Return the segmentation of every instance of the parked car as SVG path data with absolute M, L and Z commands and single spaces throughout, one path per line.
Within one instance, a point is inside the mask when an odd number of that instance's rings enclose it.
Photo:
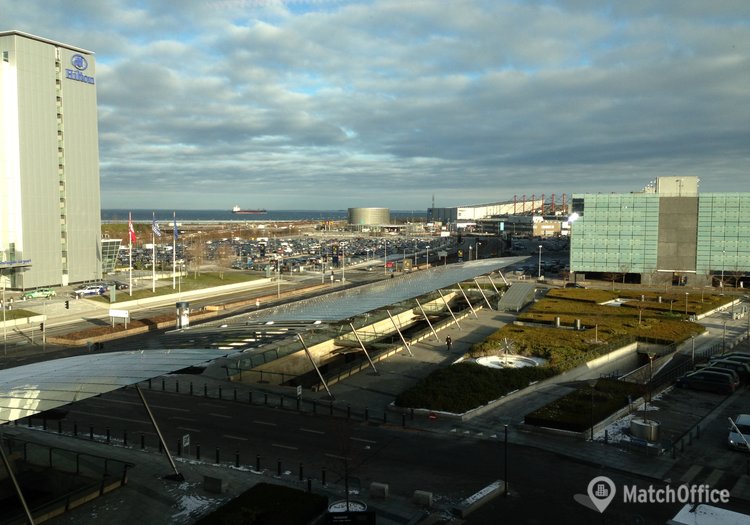
M 738 373 L 732 369 L 714 366 L 712 362 L 709 366 L 705 367 L 700 370 L 705 371 L 711 371 L 724 374 L 730 376 L 732 380 L 735 385 L 735 389 L 738 388 L 741 383 L 741 381 Z
M 583 289 L 586 287 L 578 283 L 572 282 L 567 282 L 564 287 L 567 288 L 578 288 Z
M 750 365 L 744 362 L 735 361 L 730 358 L 713 361 L 709 364 L 711 368 L 725 368 L 730 369 L 736 372 L 743 383 L 748 384 L 750 383 Z
M 715 392 L 722 394 L 731 394 L 736 390 L 737 385 L 730 375 L 718 372 L 706 370 L 701 370 L 687 374 L 679 378 L 676 383 L 676 387 Z
M 727 353 L 714 355 L 709 358 L 709 362 L 724 359 L 732 359 L 736 361 L 746 362 L 750 363 L 750 353 L 740 352 L 729 352 Z
M 106 286 L 115 288 L 118 290 L 125 290 L 129 289 L 129 284 L 125 282 L 117 280 L 106 281 Z
M 74 292 L 75 297 L 78 298 L 86 296 L 99 295 L 103 295 L 106 291 L 106 287 L 99 285 L 85 285 L 85 286 L 77 288 Z
M 57 294 L 55 291 L 49 288 L 39 288 L 39 289 L 28 291 L 21 295 L 21 299 L 48 298 L 53 297 Z
M 729 427 L 728 444 L 730 448 L 747 451 L 750 450 L 748 447 L 748 443 L 750 443 L 750 415 L 746 414 L 740 414 L 734 420 L 734 425 Z

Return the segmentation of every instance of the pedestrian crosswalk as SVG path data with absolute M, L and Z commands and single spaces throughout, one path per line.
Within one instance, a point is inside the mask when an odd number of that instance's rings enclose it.
M 715 490 L 720 490 L 725 489 L 730 491 L 730 497 L 750 501 L 750 475 L 744 474 L 739 475 L 734 472 L 708 466 L 696 465 L 692 465 L 681 473 L 672 471 L 676 475 L 669 477 L 666 481 L 676 484 L 695 485 L 705 485 L 709 488 Z

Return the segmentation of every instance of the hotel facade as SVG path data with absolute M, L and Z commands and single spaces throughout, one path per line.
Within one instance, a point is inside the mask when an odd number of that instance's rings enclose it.
M 750 193 L 698 193 L 698 177 L 662 177 L 647 186 L 643 191 L 626 194 L 573 194 L 571 202 L 571 231 L 570 260 L 571 280 L 593 274 L 598 278 L 616 278 L 646 284 L 665 284 L 699 286 L 746 286 L 750 270 Z
M 67 284 L 102 278 L 98 136 L 95 57 L 90 51 L 16 31 L 0 32 L 0 196 L 0 277 L 7 288 L 20 289 Z

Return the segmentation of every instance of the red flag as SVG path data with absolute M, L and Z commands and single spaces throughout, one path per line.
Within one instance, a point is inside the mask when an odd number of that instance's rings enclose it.
M 132 220 L 130 214 L 129 215 L 129 225 L 128 223 L 130 240 L 131 244 L 136 242 L 136 237 L 134 229 L 132 224 Z

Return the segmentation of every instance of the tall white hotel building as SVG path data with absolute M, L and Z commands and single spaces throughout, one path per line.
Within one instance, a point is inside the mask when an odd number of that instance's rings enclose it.
M 93 52 L 17 31 L 0 32 L 0 276 L 7 288 L 20 289 L 67 284 L 101 278 L 102 273 L 98 139 L 95 59 Z

